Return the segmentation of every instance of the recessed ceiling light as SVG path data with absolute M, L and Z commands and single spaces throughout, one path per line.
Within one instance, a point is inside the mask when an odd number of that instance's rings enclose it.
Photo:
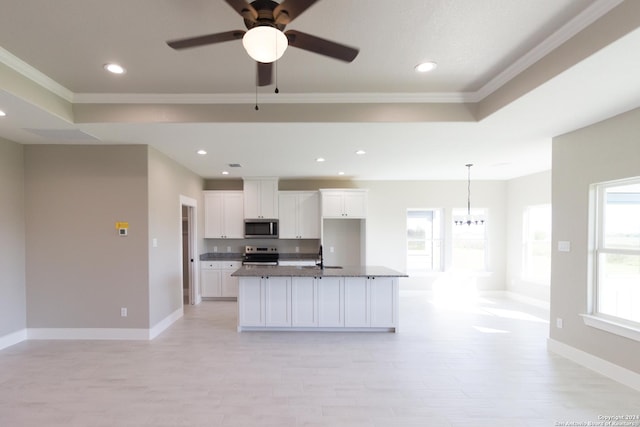
M 358 155 L 362 155 L 366 154 L 366 151 L 362 150 L 357 150 L 355 153 Z
M 201 149 L 197 151 L 197 154 L 202 155 L 206 155 L 207 153 L 207 151 L 202 149 Z
M 325 160 L 325 158 L 319 157 L 320 158 L 316 158 L 316 162 L 324 162 Z
M 424 62 L 419 64 L 414 67 L 416 72 L 425 73 L 433 70 L 437 67 L 437 63 L 429 61 L 428 62 Z
M 0 110 L 0 117 L 5 117 L 6 115 L 6 113 L 2 110 Z
M 223 170 L 222 175 L 227 175 L 230 173 L 228 171 L 224 171 Z
M 125 68 L 118 64 L 114 63 L 108 63 L 104 65 L 104 69 L 114 74 L 123 74 L 126 72 Z
M 337 175 L 342 175 L 340 176 L 345 175 L 345 172 L 341 171 L 337 173 L 339 174 Z

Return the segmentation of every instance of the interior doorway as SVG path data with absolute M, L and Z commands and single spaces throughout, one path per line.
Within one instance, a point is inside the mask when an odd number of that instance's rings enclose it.
M 197 201 L 181 195 L 180 200 L 181 236 L 182 248 L 181 254 L 182 276 L 182 292 L 183 304 L 187 304 L 194 305 L 200 303 L 201 299 L 198 285 L 197 264 L 196 260 L 197 252 L 196 235 Z

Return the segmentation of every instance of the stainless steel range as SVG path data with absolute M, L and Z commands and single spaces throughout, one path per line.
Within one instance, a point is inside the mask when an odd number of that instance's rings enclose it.
M 245 250 L 243 256 L 243 265 L 278 265 L 279 255 L 277 247 L 259 246 L 245 246 Z

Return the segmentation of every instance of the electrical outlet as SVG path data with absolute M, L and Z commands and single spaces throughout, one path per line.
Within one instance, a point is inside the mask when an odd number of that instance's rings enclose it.
M 300 249 L 299 246 L 296 246 L 295 248 L 295 252 L 298 253 L 299 253 Z
M 228 254 L 229 253 L 231 252 L 231 247 L 229 246 L 228 245 L 226 249 Z
M 126 307 L 122 307 L 121 310 L 121 317 L 127 317 L 127 309 Z
M 557 318 L 556 321 L 556 327 L 559 329 L 563 328 L 563 319 L 561 318 Z
M 216 246 L 213 247 L 213 252 L 218 252 L 218 247 Z

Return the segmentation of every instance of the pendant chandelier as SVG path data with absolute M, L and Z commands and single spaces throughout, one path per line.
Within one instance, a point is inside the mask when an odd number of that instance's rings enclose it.
M 480 215 L 473 216 L 471 215 L 470 200 L 470 196 L 471 192 L 470 188 L 470 171 L 472 164 L 468 164 L 464 165 L 468 168 L 468 184 L 467 188 L 468 192 L 467 203 L 467 216 L 454 217 L 454 221 L 456 225 L 465 225 L 471 226 L 472 224 L 477 225 L 483 225 L 485 221 L 484 217 Z

